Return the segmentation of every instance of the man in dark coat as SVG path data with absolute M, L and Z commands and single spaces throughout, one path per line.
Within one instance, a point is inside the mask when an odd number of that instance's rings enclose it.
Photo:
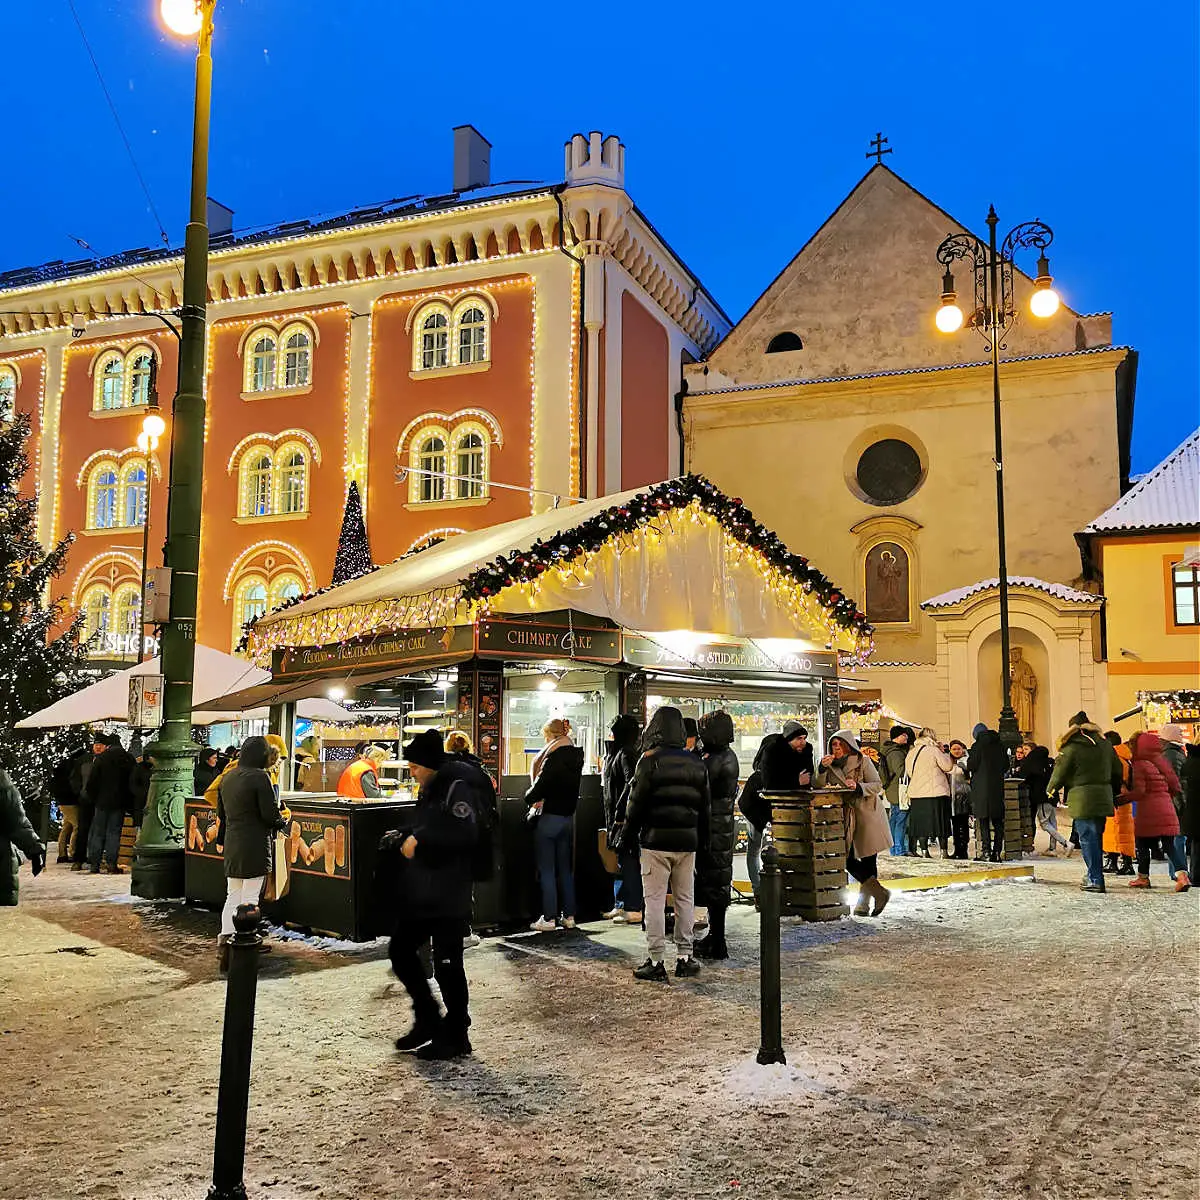
M 762 844 L 766 828 L 771 822 L 772 812 L 770 803 L 762 794 L 765 785 L 763 766 L 774 745 L 784 742 L 782 733 L 765 735 L 754 757 L 751 773 L 742 788 L 737 801 L 738 809 L 746 820 L 749 828 L 747 851 L 747 871 L 757 902 L 761 865 Z
M 974 742 L 968 754 L 968 769 L 971 786 L 971 809 L 977 824 L 977 850 L 976 861 L 1000 862 L 1002 858 L 1005 816 L 1004 803 L 1004 779 L 1008 766 L 1008 757 L 997 732 L 980 723 L 973 730 Z
M 681 978 L 694 977 L 701 971 L 693 956 L 695 863 L 697 851 L 708 847 L 710 809 L 708 774 L 701 760 L 685 747 L 686 735 L 683 714 L 671 705 L 657 709 L 642 738 L 643 753 L 638 762 L 630 790 L 622 846 L 639 844 L 645 893 L 648 960 L 634 971 L 636 979 L 663 982 L 668 980 L 663 960 L 666 942 L 665 905 L 668 887 L 674 897 L 677 956 L 676 975 Z
M 85 794 L 95 809 L 88 841 L 87 855 L 91 873 L 100 873 L 102 860 L 107 860 L 109 871 L 114 874 L 123 873 L 118 863 L 121 835 L 126 814 L 131 811 L 133 800 L 130 788 L 131 776 L 135 761 L 122 745 L 118 737 L 111 735 L 106 739 L 107 747 L 94 762 L 85 787 Z
M 18 849 L 31 860 L 33 876 L 37 876 L 45 865 L 45 849 L 28 819 L 19 792 L 7 772 L 0 767 L 0 906 L 15 906 L 18 901 Z
M 639 756 L 638 745 L 641 729 L 637 716 L 623 713 L 615 718 L 611 727 L 611 740 L 607 742 L 602 784 L 606 823 L 610 848 L 620 845 L 620 835 L 625 822 L 628 793 Z M 619 876 L 614 892 L 614 908 L 603 915 L 618 924 L 642 922 L 643 900 L 639 848 L 635 845 L 618 851 Z
M 780 740 L 767 747 L 765 738 L 760 751 L 764 752 L 762 767 L 763 785 L 767 790 L 791 791 L 809 785 L 815 772 L 813 748 L 808 741 L 808 731 L 799 721 L 789 720 L 784 723 Z
M 913 730 L 901 725 L 891 727 L 888 742 L 880 755 L 878 770 L 888 808 L 888 821 L 892 839 L 891 856 L 903 856 L 909 852 L 907 831 L 908 809 L 901 807 L 899 792 L 900 780 L 904 775 L 908 752 L 915 740 Z
M 698 854 L 696 883 L 699 902 L 709 909 L 709 934 L 693 946 L 697 957 L 719 960 L 728 958 L 725 929 L 733 873 L 732 860 L 736 837 L 734 811 L 738 788 L 739 762 L 731 744 L 735 736 L 732 718 L 722 709 L 701 718 L 699 725 L 700 737 L 704 752 L 703 761 L 708 775 L 710 802 L 710 830 L 708 846 Z
M 89 795 L 87 786 L 91 772 L 99 758 L 109 747 L 108 737 L 100 732 L 93 735 L 90 753 L 78 762 L 73 777 L 73 786 L 79 798 L 77 811 L 78 825 L 74 840 L 75 849 L 72 854 L 72 871 L 83 871 L 88 864 L 91 827 L 94 819 L 95 807 Z
M 385 848 L 397 845 L 403 858 L 401 877 L 401 912 L 388 949 L 393 969 L 411 998 L 414 1014 L 413 1029 L 396 1041 L 396 1049 L 434 1060 L 457 1058 L 471 1053 L 468 985 L 463 965 L 463 940 L 469 931 L 472 905 L 472 860 L 478 832 L 476 774 L 471 764 L 445 754 L 441 736 L 435 729 L 417 734 L 403 749 L 404 758 L 420 789 L 409 827 L 389 833 L 382 840 Z M 432 941 L 434 972 L 447 1010 L 441 1019 L 420 958 L 421 946 Z

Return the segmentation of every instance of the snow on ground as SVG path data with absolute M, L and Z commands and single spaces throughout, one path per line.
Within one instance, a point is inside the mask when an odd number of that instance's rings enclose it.
M 636 984 L 629 971 L 645 954 L 639 931 L 597 924 L 575 933 L 488 940 L 468 953 L 476 1055 L 458 1064 L 422 1064 L 394 1053 L 390 1041 L 409 1024 L 404 992 L 389 980 L 383 946 L 325 948 L 314 939 L 276 940 L 260 971 L 245 1180 L 251 1197 L 343 1199 L 377 1197 L 669 1200 L 722 1196 L 977 1200 L 1023 1196 L 1086 1200 L 1196 1195 L 1200 1189 L 1195 1140 L 1200 1033 L 1197 1009 L 1198 891 L 1174 896 L 1160 874 L 1151 893 L 1080 894 L 1078 858 L 1049 871 L 1058 881 L 897 894 L 882 919 L 811 925 L 785 920 L 782 936 L 785 1066 L 758 1067 L 757 917 L 745 906 L 730 913 L 731 961 L 707 967 L 697 982 Z M 0 1200 L 201 1200 L 209 1181 L 224 994 L 214 958 L 215 915 L 177 905 L 113 902 L 128 882 L 51 869 L 35 882 L 24 872 L 21 908 L 0 911 Z

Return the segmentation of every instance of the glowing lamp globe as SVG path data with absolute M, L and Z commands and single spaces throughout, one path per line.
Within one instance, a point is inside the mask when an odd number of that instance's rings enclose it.
M 958 331 L 964 323 L 964 315 L 961 309 L 956 303 L 942 303 L 937 312 L 935 318 L 935 323 L 938 330 L 943 333 L 950 334 Z
M 148 433 L 143 430 L 137 437 L 136 442 L 137 447 L 141 453 L 147 455 L 156 447 L 153 440 Z
M 144 418 L 142 426 L 143 432 L 153 439 L 158 439 L 164 434 L 166 427 L 165 419 L 160 415 L 156 413 L 150 413 Z
M 345 688 L 336 685 L 329 688 L 327 692 L 328 698 L 336 702 L 345 698 L 346 694 Z
M 1047 284 L 1036 289 L 1032 294 L 1030 300 L 1030 310 L 1034 316 L 1045 319 L 1054 315 L 1058 310 L 1060 303 L 1060 299 L 1056 291 Z
M 203 21 L 199 0 L 161 0 L 160 9 L 162 19 L 167 28 L 179 36 L 190 37 L 199 34 Z

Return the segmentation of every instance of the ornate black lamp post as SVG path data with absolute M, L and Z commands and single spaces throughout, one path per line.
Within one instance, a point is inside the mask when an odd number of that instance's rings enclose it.
M 992 362 L 996 483 L 1003 696 L 998 732 L 1009 751 L 1020 743 L 1021 735 L 1011 701 L 1010 638 L 1005 524 L 1001 400 L 999 362 L 1004 340 L 1016 317 L 1014 290 L 1014 258 L 1018 249 L 1039 249 L 1035 289 L 1028 305 L 1033 316 L 1044 319 L 1053 316 L 1059 306 L 1059 297 L 1053 289 L 1046 249 L 1053 241 L 1053 230 L 1038 220 L 1022 223 L 1011 229 L 998 246 L 997 241 L 998 217 L 992 205 L 987 218 L 989 234 L 987 243 L 969 232 L 948 236 L 937 249 L 937 261 L 944 267 L 942 301 L 935 320 L 938 330 L 951 335 L 967 323 L 983 336 L 989 347 Z M 974 310 L 967 319 L 958 304 L 951 265 L 957 260 L 965 261 L 974 274 Z

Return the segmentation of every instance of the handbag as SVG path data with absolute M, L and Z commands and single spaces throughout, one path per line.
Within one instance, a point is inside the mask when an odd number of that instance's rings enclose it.
M 619 844 L 620 831 L 619 827 L 614 829 L 611 835 L 608 830 L 600 829 L 597 833 L 599 854 L 603 865 L 608 874 L 615 876 L 620 873 L 620 866 L 617 848 Z
M 899 778 L 898 789 L 898 803 L 901 811 L 907 811 L 910 807 L 910 798 L 911 778 L 906 770 Z M 920 754 L 926 747 L 922 746 L 918 749 L 913 761 L 914 769 Z
M 287 860 L 287 836 L 282 832 L 275 834 L 274 845 L 273 862 L 266 879 L 262 895 L 263 902 L 273 902 L 284 899 L 290 888 L 290 873 Z

